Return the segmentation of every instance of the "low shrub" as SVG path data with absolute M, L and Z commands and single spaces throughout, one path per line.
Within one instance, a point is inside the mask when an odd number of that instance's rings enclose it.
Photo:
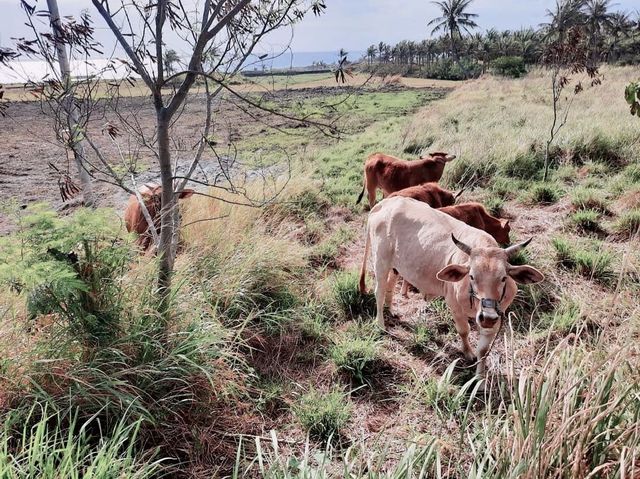
M 491 64 L 492 72 L 498 75 L 514 78 L 519 78 L 527 73 L 526 68 L 523 58 L 518 56 L 501 56 L 492 61 Z
M 571 158 L 574 164 L 582 165 L 589 161 L 605 163 L 612 168 L 617 168 L 621 167 L 626 163 L 622 149 L 624 144 L 619 140 L 615 139 L 599 134 L 587 140 L 581 139 L 576 140 L 572 146 L 572 153 Z
M 304 429 L 313 437 L 323 440 L 335 439 L 340 430 L 345 427 L 351 418 L 352 408 L 342 391 L 334 390 L 327 393 L 323 393 L 316 390 L 312 390 L 304 395 L 293 405 L 293 412 Z

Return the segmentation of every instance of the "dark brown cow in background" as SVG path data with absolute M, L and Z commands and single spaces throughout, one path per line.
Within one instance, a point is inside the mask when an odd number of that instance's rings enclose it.
M 471 226 L 489 233 L 500 245 L 507 245 L 510 241 L 509 237 L 510 229 L 509 220 L 500 219 L 492 216 L 487 212 L 482 204 L 471 202 L 452 206 L 440 207 L 439 210 Z
M 434 182 L 430 182 L 419 185 L 406 188 L 391 194 L 389 197 L 393 197 L 400 196 L 412 198 L 428 204 L 434 208 L 439 208 L 454 205 L 456 198 L 453 193 L 444 189 Z
M 136 195 L 130 195 L 124 214 L 125 225 L 128 232 L 134 232 L 138 234 L 137 244 L 145 251 L 153 244 L 153 238 L 148 223 L 144 215 L 139 201 Z M 153 222 L 158 235 L 160 232 L 160 220 L 161 204 L 162 186 L 155 183 L 148 183 L 140 188 L 139 192 Z M 185 189 L 178 194 L 180 199 L 190 197 L 195 191 L 191 189 Z
M 408 161 L 380 153 L 376 153 L 369 156 L 365 163 L 364 172 L 364 182 L 363 189 L 357 200 L 356 204 L 360 203 L 366 189 L 370 207 L 375 204 L 377 188 L 381 188 L 385 197 L 397 191 L 424 183 L 439 181 L 443 174 L 446 163 L 455 159 L 456 156 L 441 152 L 433 152 L 428 157 L 412 161 Z

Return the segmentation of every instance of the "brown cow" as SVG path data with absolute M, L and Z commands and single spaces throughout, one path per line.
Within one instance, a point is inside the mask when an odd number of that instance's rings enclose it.
M 484 231 L 488 233 L 500 244 L 505 245 L 510 242 L 509 237 L 510 229 L 509 220 L 502 220 L 491 216 L 481 204 L 472 202 L 453 206 L 438 207 L 439 211 L 443 212 L 473 227 Z M 404 279 L 401 289 L 401 293 L 403 297 L 408 297 L 408 289 L 411 285 Z M 420 200 L 430 205 L 429 201 L 425 201 L 420 199 Z
M 381 188 L 385 197 L 397 191 L 424 183 L 439 181 L 443 174 L 446 163 L 455 159 L 456 156 L 441 152 L 433 152 L 427 157 L 412 161 L 407 161 L 380 153 L 376 153 L 369 156 L 365 163 L 363 189 L 358 198 L 356 204 L 360 203 L 366 190 L 368 194 L 370 208 L 375 204 L 377 188 Z
M 412 198 L 428 204 L 434 208 L 439 208 L 454 205 L 456 197 L 449 191 L 444 189 L 434 182 L 430 182 L 419 185 L 406 188 L 391 194 L 389 197 L 393 197 L 400 196 Z
M 471 226 L 489 233 L 498 243 L 504 245 L 509 244 L 509 237 L 510 229 L 509 220 L 504 220 L 491 216 L 482 205 L 478 203 L 471 202 L 453 206 L 449 206 L 438 208 L 443 212 Z
M 152 245 L 153 239 L 148 223 L 144 215 L 140 204 L 136 195 L 130 195 L 124 214 L 125 225 L 128 232 L 134 232 L 138 234 L 137 244 L 145 251 Z M 160 232 L 160 226 L 159 222 L 160 218 L 161 204 L 162 186 L 155 183 L 148 183 L 139 189 L 140 194 L 158 233 Z M 179 193 L 179 198 L 187 198 L 194 194 L 194 190 L 190 189 L 185 189 Z

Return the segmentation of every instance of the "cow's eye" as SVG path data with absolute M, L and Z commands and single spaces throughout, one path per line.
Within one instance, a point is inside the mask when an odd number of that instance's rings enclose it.
M 474 280 L 474 276 L 472 275 L 470 275 L 470 280 L 474 281 L 472 280 Z
M 502 278 L 502 281 L 503 283 L 506 282 L 507 277 L 506 276 Z

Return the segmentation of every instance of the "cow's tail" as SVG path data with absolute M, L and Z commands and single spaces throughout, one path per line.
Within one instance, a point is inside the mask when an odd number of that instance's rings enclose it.
M 365 227 L 365 245 L 359 283 L 359 290 L 361 294 L 366 294 L 366 283 L 367 261 L 370 249 L 370 239 L 368 223 Z
M 356 204 L 356 205 L 360 204 L 365 192 L 367 184 L 366 177 L 366 172 L 363 176 L 363 187 L 361 192 L 357 199 Z

